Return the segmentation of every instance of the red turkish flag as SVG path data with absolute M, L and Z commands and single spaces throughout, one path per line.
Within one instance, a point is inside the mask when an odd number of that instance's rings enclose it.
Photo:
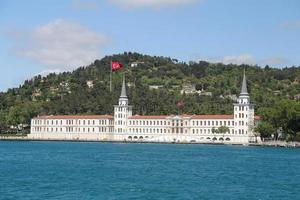
M 111 67 L 112 71 L 116 71 L 122 68 L 123 66 L 123 64 L 119 62 L 116 62 L 112 61 L 111 63 Z

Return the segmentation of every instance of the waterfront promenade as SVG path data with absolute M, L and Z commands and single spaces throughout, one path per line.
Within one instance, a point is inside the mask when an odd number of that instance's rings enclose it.
M 35 140 L 26 136 L 5 136 L 1 135 L 0 137 L 0 141 L 49 141 L 61 141 L 80 142 L 98 142 L 125 143 L 159 143 L 172 144 L 172 142 L 167 142 L 139 141 L 117 141 L 111 140 L 113 141 L 107 140 L 66 140 L 60 139 L 62 140 L 54 139 L 44 139 L 46 140 L 41 139 Z M 272 141 L 267 141 L 256 143 L 250 143 L 247 145 L 252 146 L 261 146 L 280 147 L 291 147 L 300 148 L 300 142 L 289 142 L 277 140 L 270 140 Z M 176 144 L 210 144 L 223 145 L 221 144 L 228 145 L 233 145 L 233 144 L 227 144 L 219 142 L 204 143 L 190 142 L 176 142 Z M 238 145 L 239 144 L 235 144 L 234 145 Z

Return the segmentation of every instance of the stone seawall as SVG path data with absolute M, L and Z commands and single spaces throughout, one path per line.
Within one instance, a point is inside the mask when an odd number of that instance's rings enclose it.
M 59 141 L 84 142 L 108 142 L 129 143 L 164 143 L 169 144 L 173 143 L 180 144 L 210 144 L 223 145 L 221 144 L 228 145 L 238 145 L 255 146 L 276 147 L 289 147 L 300 148 L 300 142 L 295 142 L 275 141 L 269 141 L 257 143 L 241 144 L 228 143 L 216 142 L 208 142 L 210 143 L 204 142 L 169 142 L 141 141 L 134 141 L 116 140 L 102 139 L 104 140 L 92 139 L 62 139 L 64 138 L 59 139 L 55 138 L 49 139 L 39 139 L 41 138 L 36 139 L 30 138 L 26 136 L 0 136 L 0 141 Z

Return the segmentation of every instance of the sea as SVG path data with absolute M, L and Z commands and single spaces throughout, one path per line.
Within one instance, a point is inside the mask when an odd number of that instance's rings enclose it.
M 292 148 L 259 147 L 226 145 L 172 144 L 107 143 L 77 142 L 51 142 L 29 141 L 0 141 L 0 200 L 101 200 L 136 199 L 140 200 L 147 199 L 169 199 L 173 200 L 182 199 L 186 200 L 191 199 L 235 199 L 239 200 L 246 199 L 276 200 L 291 199 L 300 199 L 300 149 Z

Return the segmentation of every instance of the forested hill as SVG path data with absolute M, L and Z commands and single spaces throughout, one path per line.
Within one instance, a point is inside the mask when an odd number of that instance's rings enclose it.
M 130 104 L 134 106 L 134 114 L 178 114 L 177 102 L 182 99 L 184 103 L 183 113 L 192 114 L 224 113 L 229 114 L 233 112 L 232 104 L 240 91 L 243 72 L 245 68 L 248 84 L 248 89 L 251 95 L 251 101 L 256 104 L 256 113 L 264 115 L 267 109 L 275 108 L 278 102 L 288 102 L 288 106 L 298 102 L 294 100 L 300 92 L 300 67 L 293 67 L 281 69 L 272 68 L 268 66 L 263 67 L 244 65 L 234 65 L 214 64 L 202 61 L 198 62 L 183 63 L 171 58 L 144 55 L 127 52 L 123 54 L 108 56 L 96 61 L 87 67 L 81 67 L 72 72 L 66 72 L 59 74 L 50 74 L 45 77 L 37 76 L 27 81 L 18 88 L 14 88 L 0 94 L 0 122 L 2 129 L 11 125 L 28 124 L 31 117 L 38 115 L 73 114 L 113 114 L 113 105 L 117 103 L 120 92 L 122 77 L 125 73 Z M 113 73 L 113 91 L 109 92 L 110 64 L 111 60 L 121 62 L 126 66 L 122 69 Z

